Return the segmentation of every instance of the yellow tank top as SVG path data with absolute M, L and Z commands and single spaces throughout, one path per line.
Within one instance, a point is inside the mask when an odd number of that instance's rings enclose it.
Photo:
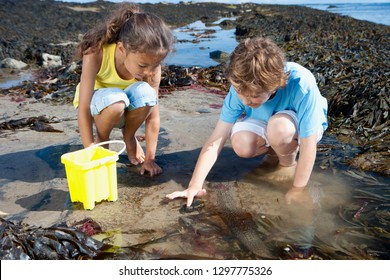
M 137 81 L 135 78 L 130 80 L 125 80 L 120 78 L 116 70 L 115 63 L 115 54 L 116 44 L 115 43 L 111 44 L 107 44 L 103 46 L 103 54 L 101 66 L 97 74 L 94 87 L 95 90 L 101 88 L 117 88 L 124 89 Z M 80 84 L 78 84 L 76 88 L 75 96 L 73 102 L 74 107 L 78 108 L 79 98 L 79 92 Z

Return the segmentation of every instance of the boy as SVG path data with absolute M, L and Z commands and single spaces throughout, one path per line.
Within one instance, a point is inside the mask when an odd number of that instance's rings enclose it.
M 191 205 L 194 198 L 203 196 L 206 192 L 202 187 L 207 175 L 216 161 L 218 156 L 229 136 L 234 150 L 239 157 L 248 158 L 266 154 L 268 158 L 274 158 L 278 160 L 278 167 L 271 177 L 278 181 L 293 177 L 291 189 L 286 194 L 287 204 L 297 199 L 308 183 L 315 161 L 317 144 L 327 127 L 327 101 L 320 93 L 314 77 L 310 71 L 296 63 L 286 62 L 283 51 L 271 40 L 264 38 L 251 38 L 243 41 L 237 46 L 231 56 L 227 74 L 231 87 L 222 107 L 220 118 L 214 130 L 202 149 L 189 185 L 185 191 L 176 191 L 166 196 L 171 199 L 182 197 L 187 197 L 187 206 Z M 296 159 L 299 150 L 299 160 Z M 243 114 L 244 118 L 238 121 Z

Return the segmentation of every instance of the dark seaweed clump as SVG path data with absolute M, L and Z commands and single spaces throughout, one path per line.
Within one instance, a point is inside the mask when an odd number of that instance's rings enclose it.
M 36 259 L 57 260 L 82 259 L 92 259 L 98 256 L 102 251 L 104 244 L 94 239 L 78 229 L 62 225 L 46 228 L 28 225 L 21 223 L 14 223 L 0 218 L 0 259 L 5 260 L 32 260 Z

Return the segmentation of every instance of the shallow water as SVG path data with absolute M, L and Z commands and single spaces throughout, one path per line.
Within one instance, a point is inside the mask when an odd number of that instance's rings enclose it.
M 223 29 L 217 25 L 215 26 L 206 26 L 201 21 L 197 21 L 186 26 L 175 29 L 174 34 L 177 38 L 178 42 L 176 45 L 176 51 L 167 58 L 165 62 L 167 65 L 190 66 L 208 67 L 218 65 L 219 63 L 210 58 L 210 52 L 217 51 L 222 51 L 227 53 L 231 53 L 237 44 L 237 41 L 235 35 L 235 29 Z M 197 38 L 198 35 L 202 34 L 207 30 L 214 30 L 217 32 L 209 34 L 209 37 Z M 223 20 L 234 20 L 234 18 L 223 18 L 213 23 L 216 24 Z M 193 41 L 197 39 L 194 43 Z
M 353 179 L 349 176 L 344 174 L 314 173 L 315 182 L 307 188 L 307 200 L 301 204 L 286 205 L 284 201 L 285 188 L 271 184 L 256 177 L 256 170 L 252 170 L 245 179 L 239 181 L 237 192 L 242 205 L 241 215 L 252 218 L 253 222 L 258 228 L 258 235 L 262 238 L 264 245 L 272 254 L 272 259 L 390 259 L 390 248 L 388 232 L 389 227 L 385 220 L 390 218 L 385 216 L 382 224 L 378 217 L 378 210 L 382 211 L 382 215 L 388 215 L 389 205 L 388 197 L 382 195 L 390 190 L 388 184 L 379 181 L 375 184 Z M 171 225 L 169 230 L 141 232 L 139 237 L 142 242 L 135 240 L 134 232 L 113 233 L 110 237 L 116 240 L 116 246 L 121 247 L 115 257 L 124 259 L 130 258 L 133 251 L 129 248 L 137 248 L 146 254 L 141 258 L 152 259 L 171 258 L 200 259 L 257 259 L 262 257 L 254 255 L 248 247 L 243 245 L 211 205 L 215 203 L 209 200 L 213 190 L 208 189 L 210 194 L 202 200 L 205 204 L 205 208 L 195 212 L 181 215 L 176 225 Z M 359 198 L 357 190 L 368 190 L 381 188 L 381 195 L 384 200 L 378 201 L 370 195 L 363 199 Z M 149 206 L 159 208 L 158 201 L 154 200 L 155 206 Z M 239 230 L 246 230 L 238 225 Z M 352 188 L 350 183 L 358 187 Z M 177 207 L 171 211 L 178 211 Z
M 381 224 L 375 216 L 376 209 L 383 207 L 389 210 L 389 199 L 388 195 L 390 190 L 389 183 L 360 172 L 355 171 L 339 170 L 335 174 L 331 171 L 314 171 L 301 203 L 295 203 L 288 205 L 284 203 L 284 194 L 290 186 L 281 184 L 265 184 L 262 180 L 263 173 L 255 169 L 251 172 L 242 187 L 246 189 L 241 198 L 259 219 L 268 218 L 272 223 L 268 233 L 268 242 L 273 249 L 279 251 L 279 257 L 286 258 L 354 259 L 386 259 L 390 258 L 387 232 L 380 237 L 374 233 L 370 233 L 370 228 L 377 226 L 388 231 L 389 229 L 386 223 Z M 377 201 L 375 191 L 380 189 L 382 201 Z M 359 196 L 360 191 L 368 195 L 363 198 Z
M 15 71 L 11 69 L 0 69 L 0 89 L 6 89 L 12 87 L 17 86 L 21 84 L 25 81 L 30 81 L 33 77 L 31 71 L 27 70 L 19 71 Z
M 280 183 L 267 179 L 268 170 L 259 166 L 261 159 L 244 160 L 236 157 L 230 148 L 226 146 L 214 167 L 205 185 L 209 195 L 197 200 L 204 203 L 204 207 L 189 213 L 179 213 L 184 200 L 165 201 L 164 195 L 185 186 L 188 182 L 199 150 L 167 153 L 159 156 L 158 161 L 164 169 L 164 173 L 152 179 L 146 179 L 127 166 L 126 155 L 121 156 L 118 165 L 118 201 L 97 203 L 93 211 L 84 211 L 81 203 L 70 203 L 69 194 L 59 192 L 55 189 L 48 189 L 36 195 L 23 198 L 29 205 L 29 211 L 37 213 L 44 210 L 63 211 L 64 207 L 72 213 L 67 219 L 69 225 L 86 217 L 94 219 L 102 226 L 104 232 L 93 237 L 114 245 L 110 253 L 100 256 L 107 259 L 260 259 L 248 247 L 243 245 L 237 237 L 237 230 L 245 230 L 245 224 L 238 224 L 235 232 L 225 222 L 221 203 L 216 202 L 215 191 L 210 184 L 214 184 L 237 181 L 233 199 L 242 206 L 237 215 L 241 215 L 257 227 L 258 235 L 265 248 L 270 251 L 272 259 L 390 259 L 389 225 L 390 215 L 390 179 L 354 170 L 342 165 L 324 169 L 321 156 L 319 157 L 308 186 L 302 199 L 302 203 L 285 204 L 284 194 L 290 187 L 288 183 Z M 60 156 L 65 153 L 79 149 L 81 145 L 58 145 L 38 150 L 34 153 L 53 170 L 48 182 L 61 180 L 61 185 L 66 186 L 64 168 L 60 162 Z M 338 160 L 332 154 L 328 160 Z
M 224 207 L 215 202 L 215 192 L 208 184 L 238 181 L 234 199 L 243 207 L 237 215 L 252 219 L 264 244 L 272 254 L 272 259 L 390 259 L 389 225 L 390 215 L 390 179 L 363 172 L 341 165 L 324 168 L 323 160 L 339 160 L 337 153 L 318 159 L 309 184 L 300 202 L 286 205 L 284 196 L 290 186 L 288 183 L 280 183 L 267 179 L 267 170 L 258 166 L 261 159 L 245 160 L 237 158 L 231 149 L 225 148 L 209 176 L 207 185 L 208 195 L 200 200 L 205 204 L 204 208 L 190 213 L 178 213 L 183 200 L 162 203 L 162 197 L 175 182 L 185 185 L 190 175 L 191 163 L 185 164 L 185 158 L 181 158 L 181 154 L 160 156 L 164 162 L 165 178 L 156 178 L 154 184 L 160 185 L 159 190 L 151 195 L 143 197 L 139 202 L 138 211 L 148 213 L 168 211 L 169 218 L 163 214 L 153 215 L 144 219 L 144 226 L 142 231 L 136 229 L 135 225 L 129 229 L 128 225 L 121 228 L 116 228 L 117 232 L 110 236 L 120 248 L 115 258 L 133 258 L 135 248 L 144 254 L 134 258 L 158 259 L 162 258 L 209 259 L 259 259 L 239 239 L 224 221 L 223 215 L 217 207 Z M 138 184 L 129 172 L 119 172 L 119 181 Z M 176 170 L 169 170 L 176 161 L 184 164 Z M 242 225 L 237 225 L 236 230 L 245 230 Z M 327 144 L 332 143 L 334 139 L 324 139 Z M 125 207 L 121 211 L 131 211 Z M 144 182 L 141 187 L 147 187 Z

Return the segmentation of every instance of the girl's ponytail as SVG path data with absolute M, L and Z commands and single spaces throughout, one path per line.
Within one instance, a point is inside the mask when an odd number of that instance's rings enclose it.
M 123 4 L 117 4 L 118 8 L 113 11 L 106 22 L 97 26 L 86 33 L 83 37 L 76 50 L 76 58 L 79 59 L 83 57 L 83 55 L 101 49 L 104 44 L 114 43 L 118 41 L 118 37 L 120 33 L 122 28 L 125 24 L 135 13 L 139 13 L 140 9 L 134 4 L 125 3 Z
M 139 13 L 140 9 L 136 6 L 132 4 L 121 4 L 118 9 L 114 11 L 112 15 L 106 23 L 106 33 L 103 39 L 102 38 L 102 42 L 101 46 L 107 43 L 113 43 L 118 41 L 118 37 L 123 27 L 126 23 L 127 21 L 131 19 L 135 13 Z

